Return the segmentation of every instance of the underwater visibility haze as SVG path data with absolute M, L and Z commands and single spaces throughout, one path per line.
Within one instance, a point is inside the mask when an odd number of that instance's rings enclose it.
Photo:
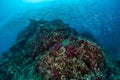
M 7 80 L 9 77 L 9 80 L 119 80 L 120 78 L 120 5 L 120 0 L 1 0 L 0 3 L 0 80 Z

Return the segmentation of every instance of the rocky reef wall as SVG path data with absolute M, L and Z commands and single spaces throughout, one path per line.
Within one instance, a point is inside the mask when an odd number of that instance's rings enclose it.
M 113 65 L 113 61 L 106 56 L 101 48 L 94 42 L 77 33 L 75 29 L 70 27 L 69 24 L 65 24 L 62 20 L 57 19 L 52 21 L 40 20 L 35 20 L 31 19 L 29 25 L 19 33 L 17 37 L 16 42 L 9 50 L 4 53 L 3 52 L 2 58 L 0 61 L 0 79 L 3 80 L 54 80 L 115 80 L 120 79 L 119 75 L 120 69 L 116 66 L 119 66 L 119 63 L 114 63 Z

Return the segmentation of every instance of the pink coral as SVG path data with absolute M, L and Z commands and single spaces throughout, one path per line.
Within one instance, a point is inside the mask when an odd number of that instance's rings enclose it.
M 54 46 L 54 50 L 57 51 L 60 49 L 61 45 L 60 43 L 56 43 Z
M 74 37 L 73 35 L 70 39 L 70 41 L 75 41 L 76 39 L 75 35 Z
M 73 57 L 73 53 L 72 55 L 71 51 L 68 50 L 66 53 L 67 57 Z
M 69 45 L 69 46 L 66 53 L 67 57 L 73 57 L 74 50 L 74 46 L 73 45 Z
M 74 50 L 74 46 L 73 45 L 69 45 L 68 49 L 69 51 L 73 51 Z
M 53 80 L 57 80 L 59 76 L 59 72 L 56 68 L 52 68 L 52 71 L 51 69 L 52 73 L 51 77 Z

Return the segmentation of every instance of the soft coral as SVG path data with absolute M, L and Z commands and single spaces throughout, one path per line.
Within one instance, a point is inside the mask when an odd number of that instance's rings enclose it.
M 58 80 L 59 76 L 59 72 L 56 68 L 52 68 L 51 72 L 52 71 L 51 79 L 52 78 L 54 80 Z
M 71 36 L 70 41 L 76 41 L 76 37 L 75 36 Z
M 73 57 L 74 50 L 74 46 L 73 45 L 69 45 L 69 46 L 66 53 L 67 57 Z
M 58 51 L 61 46 L 61 44 L 60 43 L 56 43 L 54 46 L 54 50 L 57 51 Z

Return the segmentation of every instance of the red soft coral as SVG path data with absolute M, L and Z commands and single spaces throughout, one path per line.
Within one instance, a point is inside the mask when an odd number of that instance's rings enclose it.
M 72 45 L 71 44 L 68 48 L 66 53 L 67 57 L 73 57 L 74 50 L 74 46 Z
M 72 51 L 67 51 L 66 53 L 67 57 L 71 57 L 69 58 L 73 57 L 73 53 L 70 52 Z
M 54 46 L 54 50 L 57 51 L 58 51 L 61 46 L 61 44 L 60 43 L 56 43 Z
M 52 71 L 51 79 L 52 78 L 54 80 L 58 80 L 59 75 L 59 71 L 55 68 L 52 68 L 51 72 Z
M 75 35 L 74 37 L 73 35 L 70 39 L 70 41 L 75 41 L 76 39 Z
M 74 50 L 74 46 L 73 45 L 69 45 L 68 49 L 69 51 L 73 51 Z

